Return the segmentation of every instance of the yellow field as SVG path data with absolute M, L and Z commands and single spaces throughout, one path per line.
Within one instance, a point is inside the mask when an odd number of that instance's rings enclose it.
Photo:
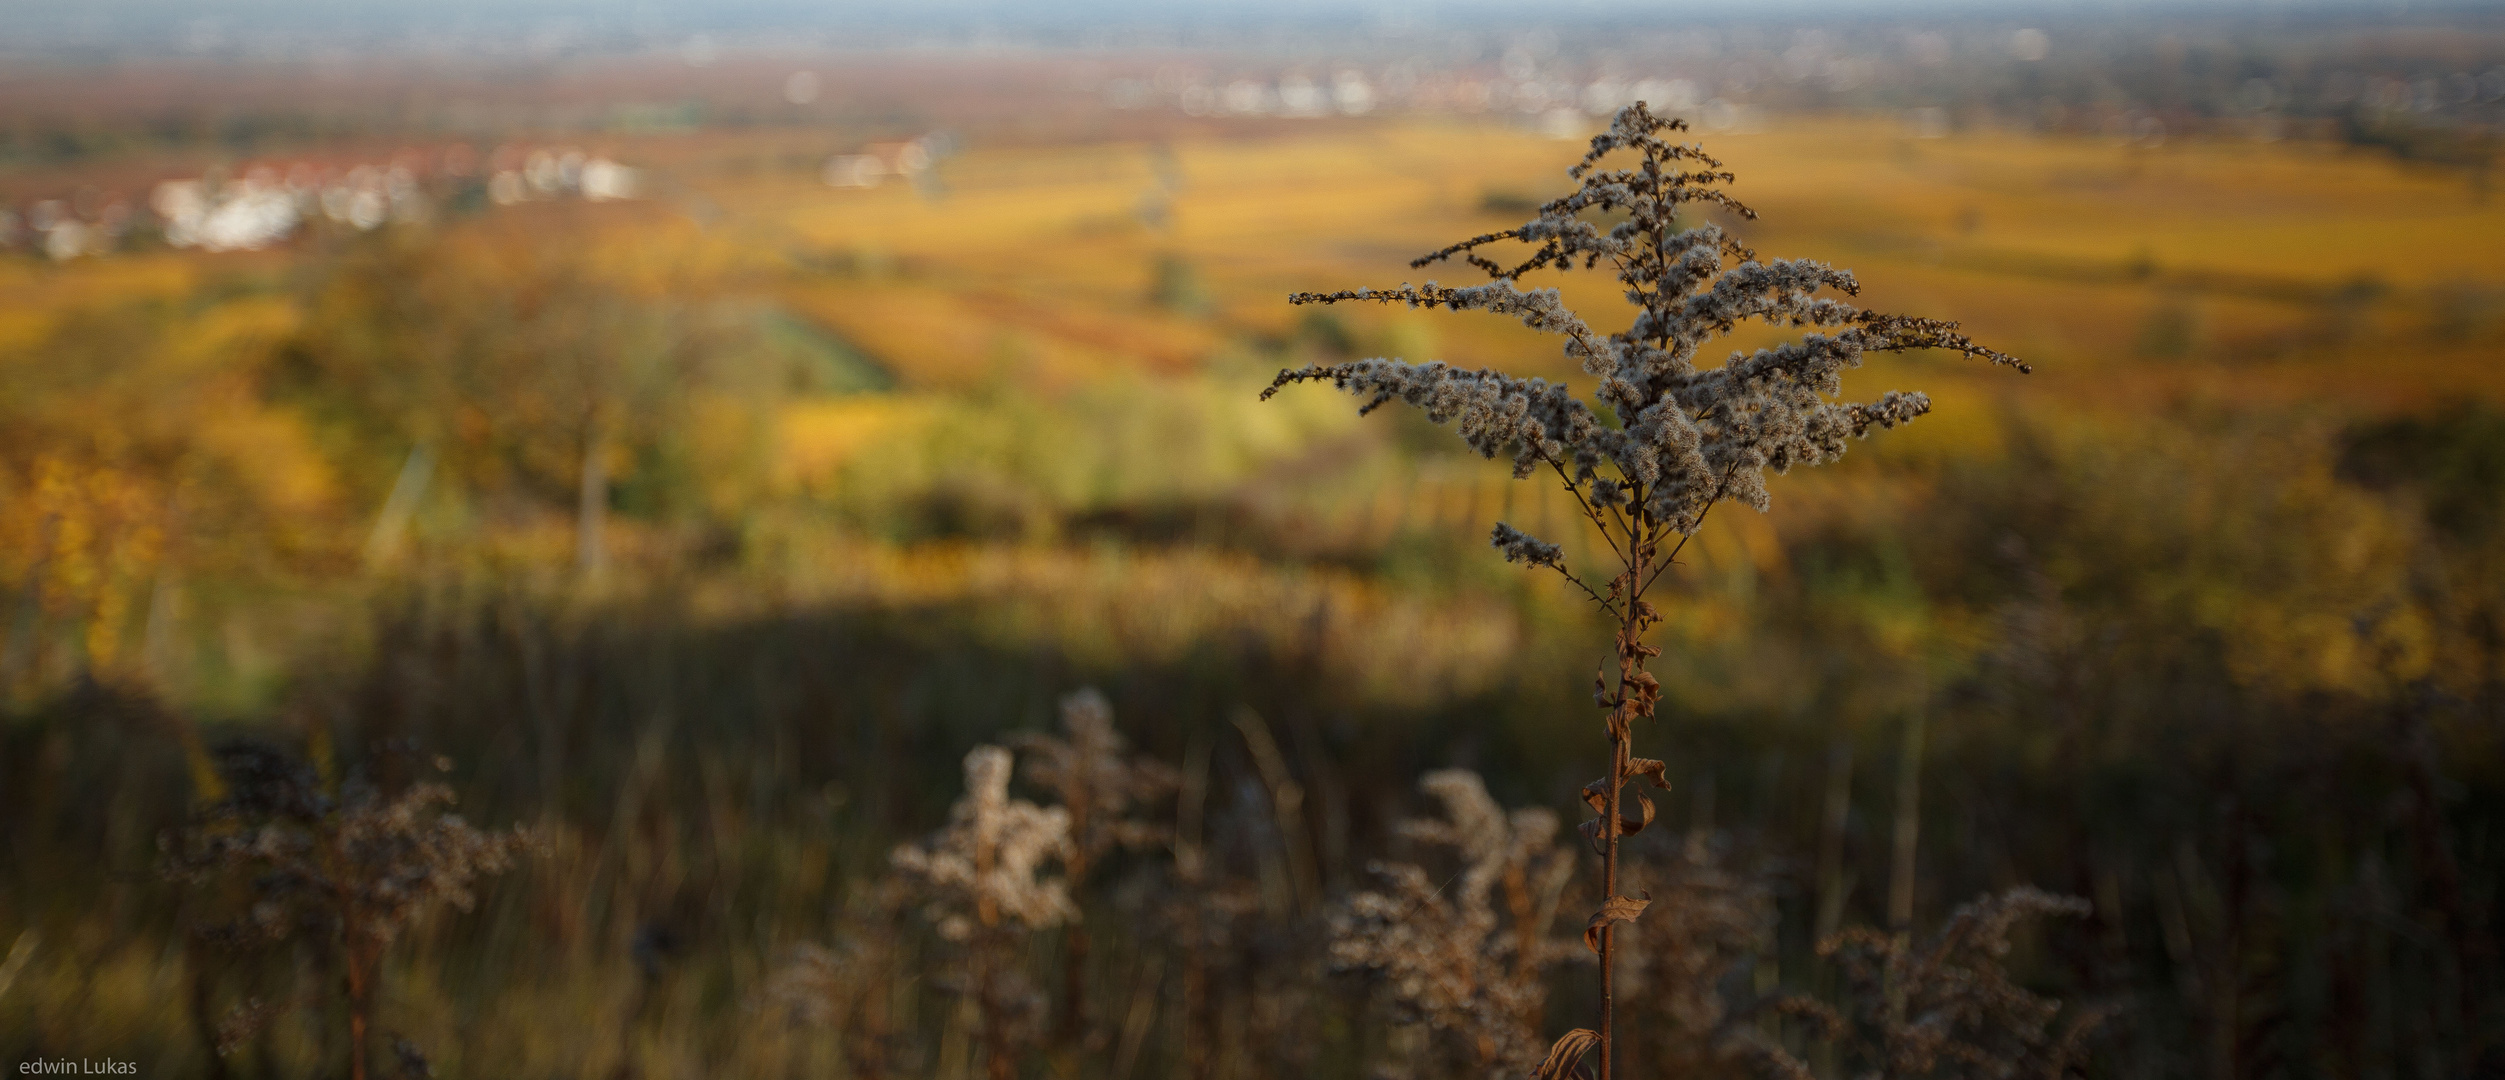
M 886 369 L 893 391 L 867 395 L 673 389 L 656 398 L 706 514 L 744 529 L 837 507 L 875 528 L 919 500 L 962 501 L 996 533 L 1056 542 L 1069 515 L 1228 500 L 1303 555 L 1376 551 L 1414 520 L 1475 532 L 1492 511 L 1560 525 L 1557 492 L 1505 483 L 1501 467 L 1411 459 L 1404 422 L 1357 423 L 1347 403 L 1316 391 L 1258 404 L 1253 394 L 1278 367 L 1349 351 L 1493 366 L 1583 382 L 1548 340 L 1498 317 L 1384 309 L 1292 309 L 1287 292 L 1472 277 L 1467 267 L 1408 268 L 1412 255 L 1520 221 L 1526 201 L 1558 192 L 1581 146 L 1485 122 L 1319 123 L 1301 133 L 1147 143 L 977 148 L 942 162 L 938 196 L 898 182 L 873 190 L 830 190 L 806 169 L 727 168 L 733 159 L 806 160 L 774 134 L 650 143 L 655 198 L 627 204 L 538 203 L 360 239 L 330 237 L 289 250 L 217 257 L 163 252 L 0 268 L 0 354 L 25 417 L 12 484 L 33 499 L 43 470 L 105 478 L 61 493 L 135 484 L 119 503 L 55 507 L 65 521 L 123 521 L 193 538 L 173 556 L 197 573 L 227 574 L 274 558 L 333 574 L 353 567 L 412 439 L 522 428 L 482 444 L 438 487 L 469 501 L 418 520 L 526 562 L 566 551 L 579 442 L 562 363 L 530 380 L 483 385 L 484 399 L 350 451 L 313 414 L 258 399 L 300 333 L 329 333 L 330 351 L 375 332 L 273 284 L 322 260 L 398 244 L 442 271 L 422 281 L 386 274 L 354 296 L 385 303 L 401 292 L 453 312 L 512 302 L 521 319 L 550 284 L 583 273 L 656 310 L 778 312 Z M 1876 306 L 1952 319 L 2038 368 L 2026 379 L 1926 357 L 1881 358 L 1847 385 L 1855 396 L 1901 386 L 1931 392 L 1940 408 L 1880 450 L 1907 463 L 1992 452 L 2006 412 L 2123 416 L 2153 407 L 2285 407 L 2330 417 L 2505 395 L 2496 346 L 2505 276 L 2505 209 L 2462 175 L 2312 143 L 2192 142 L 2153 147 L 1988 132 L 1920 141 L 1886 123 L 1831 117 L 1701 140 L 1739 175 L 1733 191 L 1763 218 L 1728 224 L 1765 256 L 1821 259 L 1859 272 Z M 69 610 L 107 613 L 99 649 L 138 635 L 156 565 L 96 540 L 98 566 Z M 467 348 L 506 350 L 474 378 L 589 345 L 562 326 L 511 340 L 492 321 L 372 370 L 451 361 Z M 0 571 L 70 573 L 21 514 Z M 1596 325 L 1623 325 L 1624 307 L 1593 274 L 1564 285 Z M 1736 525 L 1754 563 L 1779 549 L 1754 520 Z M 1738 347 L 1773 340 L 1772 330 L 1743 328 Z
M 767 286 L 795 311 L 831 327 L 921 389 L 958 390 L 1001 378 L 1047 388 L 1117 372 L 1191 373 L 1242 328 L 1284 333 L 1301 314 L 1281 302 L 1289 290 L 1469 277 L 1466 267 L 1407 268 L 1409 256 L 1525 216 L 1486 208 L 1488 198 L 1554 194 L 1579 145 L 1482 123 L 1319 125 L 1307 136 L 971 151 L 942 165 L 946 196 L 928 199 L 902 183 L 867 191 L 829 190 L 801 171 L 728 177 L 690 164 L 678 189 L 727 213 L 697 236 L 660 206 L 564 221 L 560 229 L 614 228 L 599 246 L 611 272 L 661 274 L 655 288 Z M 2091 139 L 1992 134 L 1913 140 L 1885 121 L 1800 118 L 1766 133 L 1702 138 L 1740 177 L 1732 191 L 1764 216 L 1735 228 L 1766 257 L 1817 258 L 1857 270 L 1881 305 L 1955 318 L 2043 368 L 2029 389 L 2074 398 L 2092 376 L 2103 399 L 2153 309 L 2189 304 L 2201 347 L 2234 350 L 2277 337 L 2313 344 L 2325 299 L 2348 287 L 2376 293 L 2372 325 L 2402 339 L 2418 338 L 2431 293 L 2450 284 L 2505 282 L 2505 202 L 2483 196 L 2457 171 L 2408 166 L 2379 154 L 2302 143 L 2178 142 L 2154 149 Z M 182 297 L 195 286 L 194 257 L 161 255 L 6 268 L 0 346 L 25 347 L 61 314 L 97 301 Z M 1366 345 L 1531 370 L 1557 367 L 1551 348 L 1499 319 L 1346 311 Z M 2341 380 L 2372 371 L 2375 399 L 2500 388 L 2475 346 L 2412 343 L 2405 349 L 2342 347 Z M 1204 315 L 1151 304 L 1158 260 L 1170 256 L 1187 263 L 1210 307 Z M 2274 392 L 2241 372 L 2242 391 L 2284 397 L 2332 391 L 2310 364 Z M 1620 305 L 1594 282 L 1568 282 L 1569 293 L 1603 326 Z M 2203 380 L 2172 360 L 2136 372 L 2170 391 Z M 543 238 L 545 225 L 498 218 L 474 228 L 520 227 Z M 844 259 L 845 273 L 817 273 L 793 262 Z M 1142 206 L 1164 203 L 1163 222 L 1143 222 Z M 226 266 L 270 256 L 220 256 Z
M 1790 122 L 1772 133 L 1704 139 L 1740 176 L 1733 190 L 1764 217 L 1737 230 L 1766 257 L 1811 257 L 1856 269 L 1881 305 L 1960 319 L 1988 339 L 2041 363 L 2026 392 L 2122 401 L 2186 391 L 2384 401 L 2504 388 L 2474 343 L 2419 342 L 2431 292 L 2451 283 L 2505 281 L 2505 203 L 2480 196 L 2460 173 L 2406 166 L 2379 155 L 2309 144 L 2199 143 L 2146 148 L 2090 139 L 1983 134 L 1936 140 L 1906 139 L 1885 123 L 1838 119 Z M 1578 146 L 1488 125 L 1423 124 L 1322 130 L 1296 139 L 1185 142 L 1168 148 L 1178 183 L 1164 228 L 1141 223 L 1136 208 L 1162 191 L 1154 149 L 1133 145 L 972 152 L 944 166 L 948 196 L 932 201 L 899 184 L 873 191 L 829 191 L 800 176 L 698 185 L 743 224 L 814 250 L 859 256 L 869 279 L 796 276 L 784 287 L 794 307 L 826 321 L 924 387 L 957 389 L 1010 370 L 1053 386 L 1111 370 L 1185 371 L 1221 343 L 1211 324 L 1147 304 L 1156 258 L 1172 253 L 1196 269 L 1225 324 L 1285 331 L 1299 315 L 1281 301 L 1288 290 L 1465 278 L 1466 268 L 1407 269 L 1407 257 L 1522 216 L 1483 209 L 1487 196 L 1553 194 Z M 1407 347 L 1460 363 L 1554 370 L 1553 349 L 1498 319 L 1433 320 L 1405 312 L 1348 313 L 1381 347 Z M 2323 307 L 2346 286 L 2374 294 L 2369 324 L 2405 348 L 2322 341 Z M 2189 354 L 2129 364 L 2153 310 L 2188 305 L 2196 337 Z M 2221 379 L 2209 354 L 2241 351 L 2309 361 Z M 1567 285 L 1589 316 L 1608 324 L 1615 299 L 1587 282 Z M 2319 365 L 2326 343 L 2342 362 Z

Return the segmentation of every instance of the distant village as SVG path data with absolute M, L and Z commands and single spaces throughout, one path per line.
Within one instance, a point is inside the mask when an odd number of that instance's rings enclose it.
M 568 148 L 504 147 L 482 161 L 471 148 L 457 144 L 434 151 L 405 151 L 381 162 L 325 163 L 310 161 L 250 164 L 235 170 L 157 182 L 141 207 L 121 198 L 74 197 L 39 200 L 21 207 L 0 207 L 0 250 L 13 249 L 62 261 L 154 246 L 215 252 L 256 250 L 283 243 L 309 227 L 331 227 L 366 232 L 394 223 L 421 222 L 466 199 L 487 206 L 506 206 L 538 200 L 574 198 L 597 202 L 636 198 L 642 185 L 638 171 L 608 158 Z
M 1894 118 L 1907 138 L 1938 138 L 1974 124 L 2007 122 L 2102 133 L 2117 142 L 2154 147 L 2189 115 L 2124 104 L 2065 106 L 2044 97 L 2019 121 L 1938 105 L 1923 80 L 1971 61 L 2030 67 L 2062 60 L 2064 44 L 2039 28 L 1961 33 L 1896 29 L 1862 40 L 1807 30 L 1780 48 L 1698 38 L 1687 53 L 1632 65 L 1655 73 L 1630 76 L 1612 64 L 1568 61 L 1536 42 L 1454 65 L 1421 60 L 1240 70 L 1162 66 L 1148 72 L 1087 74 L 1075 87 L 1112 112 L 1162 111 L 1187 117 L 1310 120 L 1395 113 L 1481 114 L 1563 139 L 1588 136 L 1602 119 L 1635 100 L 1687 119 L 1703 133 L 1740 134 L 1766 129 L 1771 102 L 1797 108 L 1844 107 Z M 0 250 L 61 261 L 157 246 L 219 252 L 265 249 L 317 228 L 366 231 L 443 214 L 555 199 L 606 201 L 638 198 L 649 185 L 637 170 L 601 154 L 560 146 L 505 146 L 485 154 L 458 144 L 431 151 L 403 151 L 384 161 L 267 161 L 158 183 L 144 197 L 71 195 L 0 207 Z M 2266 140 L 2299 134 L 2357 139 L 2391 116 L 2474 128 L 2505 110 L 2505 67 L 2407 77 L 2340 71 L 2244 78 L 2197 112 L 2201 130 Z M 872 143 L 822 161 L 818 177 L 831 189 L 867 189 L 900 182 L 932 198 L 943 192 L 936 166 L 959 148 L 953 135 L 938 131 L 913 139 Z M 777 68 L 759 73 L 758 94 L 799 108 L 817 102 L 823 86 L 818 72 Z M 689 64 L 721 62 L 710 46 Z
M 433 151 L 405 151 L 381 162 L 266 162 L 159 182 L 139 206 L 127 198 L 61 197 L 0 209 L 0 248 L 64 261 L 156 246 L 217 252 L 266 249 L 316 227 L 369 231 L 394 223 L 423 222 L 454 205 L 507 206 L 536 200 L 578 198 L 594 202 L 637 198 L 644 185 L 637 170 L 602 156 L 564 147 L 503 147 L 486 156 L 458 144 Z M 1423 112 L 1511 112 L 1556 135 L 1575 135 L 1628 102 L 1641 99 L 1678 112 L 1702 109 L 1703 122 L 1719 130 L 1748 130 L 1759 123 L 1754 109 L 1718 99 L 1702 100 L 1696 83 L 1682 79 L 1572 81 L 1536 78 L 1528 63 L 1508 57 L 1504 78 L 1416 77 L 1400 65 L 1376 74 L 1346 68 L 1318 81 L 1296 71 L 1217 83 L 1170 78 L 1115 78 L 1104 86 L 1105 105 L 1118 111 L 1162 107 L 1195 117 L 1353 118 L 1392 108 Z M 896 181 L 933 196 L 940 191 L 934 166 L 958 150 L 954 136 L 938 131 L 913 139 L 872 143 L 824 161 L 819 177 L 831 189 L 869 189 Z M 799 105 L 817 97 L 816 74 L 800 70 L 780 80 L 784 98 Z
M 125 198 L 75 197 L 44 199 L 19 207 L 0 206 L 0 248 L 62 261 L 153 247 L 221 252 L 260 250 L 286 242 L 310 228 L 324 227 L 366 232 L 391 224 L 425 222 L 451 207 L 490 208 L 558 198 L 602 202 L 639 198 L 647 185 L 640 171 L 605 157 L 563 147 L 498 149 L 482 167 L 475 150 L 457 144 L 434 151 L 405 151 L 386 161 L 350 163 L 263 163 L 156 183 L 141 206 Z M 933 166 L 957 150 L 954 136 L 935 132 L 912 140 L 875 143 L 828 160 L 820 171 L 824 183 L 833 188 L 875 188 L 892 179 L 936 193 Z

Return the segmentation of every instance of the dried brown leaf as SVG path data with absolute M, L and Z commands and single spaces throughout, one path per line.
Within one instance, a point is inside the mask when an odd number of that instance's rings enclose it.
M 1587 946 L 1596 954 L 1600 953 L 1602 932 L 1609 926 L 1619 922 L 1632 923 L 1638 919 L 1650 903 L 1649 891 L 1641 897 L 1614 897 L 1607 901 L 1600 910 L 1593 914 L 1583 936 Z
M 1599 1034 L 1589 1029 L 1576 1028 L 1562 1035 L 1553 1045 L 1547 1056 L 1533 1074 L 1533 1080 L 1587 1080 L 1589 1073 L 1582 1064 L 1582 1058 L 1599 1040 Z
M 1653 821 L 1657 814 L 1657 806 L 1647 797 L 1639 793 L 1635 797 L 1635 803 L 1638 808 L 1634 814 L 1628 813 L 1625 800 L 1621 798 L 1621 818 L 1620 825 L 1621 835 L 1632 835 L 1639 832 Z
M 1630 803 L 1624 796 L 1620 799 L 1618 836 L 1629 836 L 1638 833 L 1657 817 L 1657 806 L 1639 791 Z M 1583 799 L 1596 813 L 1606 817 L 1608 812 L 1608 789 L 1606 780 L 1594 780 L 1582 790 Z M 1597 839 L 1595 823 L 1588 823 L 1584 830 L 1587 839 Z M 1640 762 L 1650 759 L 1636 759 Z M 1658 762 L 1650 762 L 1658 767 Z
M 1582 790 L 1582 799 L 1598 814 L 1606 815 L 1608 792 L 1606 779 L 1596 779 L 1585 786 Z
M 1631 758 L 1625 771 L 1622 775 L 1622 782 L 1629 781 L 1639 776 L 1649 778 L 1656 787 L 1665 791 L 1671 790 L 1671 785 L 1666 778 L 1666 763 L 1658 759 L 1640 758 Z

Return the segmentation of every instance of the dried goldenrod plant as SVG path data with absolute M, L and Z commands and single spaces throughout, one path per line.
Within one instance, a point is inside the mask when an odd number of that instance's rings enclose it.
M 1848 929 L 1821 943 L 1818 952 L 1838 962 L 1846 978 L 1844 1011 L 1808 1006 L 1842 1040 L 1865 1080 L 1936 1077 L 1963 1080 L 2005 1080 L 2026 1076 L 2063 1080 L 2083 1062 L 2089 1037 L 2106 1016 L 2099 1008 L 2078 1009 L 2057 1035 L 2051 1027 L 2065 1006 L 2013 983 L 1999 961 L 2011 949 L 2011 932 L 2035 917 L 2086 915 L 2093 910 L 2086 901 L 2023 886 L 1960 906 L 1933 942 L 1918 948 L 1905 933 L 1888 934 L 1865 928 Z
M 190 827 L 159 840 L 165 874 L 201 893 L 232 885 L 243 892 L 242 914 L 202 933 L 232 948 L 300 939 L 334 951 L 344 977 L 352 1079 L 367 1080 L 369 1063 L 369 1026 L 385 954 L 402 931 L 438 908 L 470 909 L 477 878 L 508 869 L 536 842 L 525 830 L 481 831 L 448 811 L 455 797 L 442 783 L 420 782 L 392 797 L 354 783 L 334 797 L 311 769 L 273 748 L 247 742 L 223 749 L 218 764 L 228 795 L 205 809 Z M 222 1052 L 233 1049 L 278 1011 L 257 1000 L 239 1007 L 217 1033 Z
M 1171 826 L 1154 813 L 1155 804 L 1174 796 L 1181 781 L 1173 768 L 1151 758 L 1127 756 L 1128 743 L 1116 727 L 1110 702 L 1098 691 L 1089 687 L 1067 696 L 1059 703 L 1063 735 L 1027 735 L 1016 740 L 1016 747 L 1028 755 L 1023 772 L 1028 781 L 1050 792 L 1069 816 L 1072 848 L 1066 863 L 1075 882 L 1119 849 L 1148 850 L 1171 842 Z
M 895 935 L 877 931 L 892 928 L 873 924 L 852 928 L 856 931 L 840 935 L 832 947 L 807 942 L 794 947 L 770 978 L 765 1001 L 795 1023 L 838 1033 L 849 1075 L 866 1078 L 887 1077 L 895 1065 L 896 1022 L 890 1007 L 894 983 L 902 975 Z
M 1264 396 L 1296 382 L 1325 382 L 1366 399 L 1361 413 L 1397 400 L 1419 407 L 1485 457 L 1508 456 L 1518 479 L 1552 472 L 1608 547 L 1612 561 L 1607 586 L 1598 590 L 1566 566 L 1563 548 L 1499 522 L 1492 537 L 1507 559 L 1560 573 L 1616 622 L 1617 679 L 1598 678 L 1594 700 L 1605 712 L 1612 764 L 1585 792 L 1599 816 L 1583 828 L 1602 858 L 1602 904 L 1590 920 L 1601 969 L 1599 1030 L 1561 1039 L 1540 1075 L 1579 1070 L 1580 1047 L 1598 1047 L 1600 1080 L 1610 1080 L 1614 1040 L 1614 925 L 1639 918 L 1647 901 L 1618 894 L 1620 839 L 1650 822 L 1653 804 L 1638 790 L 1629 806 L 1625 788 L 1641 775 L 1660 782 L 1661 764 L 1632 755 L 1635 727 L 1653 714 L 1661 689 L 1645 662 L 1660 653 L 1643 638 L 1660 617 L 1644 597 L 1716 506 L 1733 499 L 1763 510 L 1770 505 L 1763 473 L 1833 460 L 1854 437 L 1911 420 L 1930 409 L 1923 394 L 1891 392 L 1870 403 L 1841 403 L 1841 375 L 1870 353 L 1939 348 L 2025 371 L 2026 365 L 1957 334 L 1954 323 L 1873 312 L 1846 301 L 1860 289 L 1852 274 L 1809 260 L 1760 261 L 1717 225 L 1680 214 L 1692 204 L 1746 219 L 1756 215 L 1720 188 L 1734 177 L 1698 146 L 1670 140 L 1686 126 L 1637 104 L 1622 110 L 1568 175 L 1580 184 L 1519 227 L 1472 238 L 1415 259 L 1413 268 L 1459 258 L 1491 280 L 1468 286 L 1421 285 L 1291 295 L 1294 304 L 1365 302 L 1492 312 L 1562 338 L 1564 355 L 1598 382 L 1589 402 L 1544 379 L 1379 358 L 1281 371 Z M 1595 270 L 1606 264 L 1636 310 L 1627 329 L 1603 335 L 1566 306 L 1556 288 L 1524 289 L 1520 280 L 1539 271 Z M 1810 330 L 1797 339 L 1700 367 L 1703 347 L 1750 321 Z M 1508 241 L 1530 246 L 1518 262 L 1499 262 L 1487 253 Z
M 915 891 L 900 875 L 890 874 L 862 883 L 838 911 L 830 945 L 803 942 L 790 949 L 767 980 L 763 1003 L 786 1023 L 834 1033 L 850 1077 L 876 1078 L 913 1070 L 912 1047 L 899 1017 L 910 1013 L 897 1008 L 899 992 L 908 987 L 909 943 L 902 931 Z
M 1692 834 L 1673 856 L 1646 865 L 1642 880 L 1654 902 L 1629 947 L 1630 988 L 1643 1003 L 1640 1031 L 1629 1043 L 1645 1073 L 1673 1076 L 1753 1075 L 1808 1080 L 1812 1073 L 1757 1025 L 1763 1012 L 1796 1013 L 1790 998 L 1730 984 L 1752 974 L 1772 974 L 1749 970 L 1772 948 L 1776 913 L 1772 887 L 1764 875 L 1731 866 L 1716 835 L 1702 831 Z
M 1541 1033 L 1547 968 L 1577 955 L 1577 943 L 1550 933 L 1577 858 L 1571 848 L 1559 846 L 1560 821 L 1543 807 L 1506 812 L 1487 792 L 1480 777 L 1466 770 L 1443 770 L 1424 776 L 1419 787 L 1443 805 L 1443 818 L 1403 822 L 1399 834 L 1422 843 L 1451 849 L 1460 859 L 1459 872 L 1441 884 L 1418 864 L 1376 862 L 1368 868 L 1385 882 L 1383 889 L 1352 895 L 1329 915 L 1329 959 L 1336 971 L 1364 973 L 1380 980 L 1402 1020 L 1423 1024 L 1460 1047 L 1473 1075 L 1523 1075 L 1536 1067 L 1549 1046 Z
M 1026 977 L 1021 961 L 1029 934 L 1079 920 L 1080 913 L 1068 894 L 1067 879 L 1045 874 L 1048 863 L 1068 861 L 1073 851 L 1070 814 L 1061 807 L 1044 807 L 1008 796 L 1014 757 L 998 746 L 978 746 L 964 758 L 966 793 L 953 805 L 951 823 L 919 844 L 899 846 L 890 859 L 901 880 L 922 902 L 922 911 L 943 939 L 965 948 L 967 964 L 945 980 L 979 1017 L 988 1074 L 993 1080 L 1015 1080 L 1019 1053 L 1036 1035 L 1046 1003 Z
M 1176 956 L 1182 1075 L 1192 1080 L 1215 1077 L 1232 1058 L 1228 1027 L 1234 1027 L 1233 1040 L 1257 1042 L 1255 1060 L 1296 1059 L 1310 1049 L 1278 1037 L 1293 1030 L 1281 1014 L 1309 1000 L 1309 984 L 1294 976 L 1306 972 L 1304 926 L 1275 916 L 1259 882 L 1225 872 L 1224 864 L 1188 837 L 1192 830 L 1178 828 L 1174 871 L 1153 912 L 1154 926 Z
M 1175 795 L 1181 780 L 1172 768 L 1148 758 L 1127 756 L 1126 741 L 1116 727 L 1110 702 L 1099 691 L 1088 687 L 1060 701 L 1061 735 L 1029 735 L 1016 742 L 1027 755 L 1024 774 L 1030 782 L 1052 793 L 1069 820 L 1070 844 L 1064 861 L 1069 883 L 1084 888 L 1104 861 L 1121 849 L 1146 850 L 1171 842 L 1172 825 L 1153 813 L 1153 806 Z M 1084 920 L 1073 920 L 1064 932 L 1061 1034 L 1065 1041 L 1084 1037 L 1090 1022 L 1085 1007 L 1090 940 Z

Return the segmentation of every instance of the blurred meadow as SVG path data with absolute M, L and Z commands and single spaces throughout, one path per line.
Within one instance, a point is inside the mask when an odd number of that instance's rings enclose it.
M 232 80 L 235 116 L 289 116 L 289 68 L 59 61 L 0 77 L 9 250 L 0 251 L 0 1058 L 135 1060 L 144 1076 L 346 1076 L 354 930 L 298 928 L 240 944 L 207 928 L 268 914 L 270 879 L 175 872 L 222 802 L 284 774 L 344 805 L 440 781 L 479 829 L 528 828 L 529 849 L 375 945 L 374 1071 L 450 1076 L 1385 1077 L 1484 1075 L 1381 981 L 1333 968 L 1329 929 L 1387 859 L 1450 874 L 1450 856 L 1399 823 L 1436 816 L 1421 776 L 1471 769 L 1497 805 L 1572 812 L 1597 751 L 1586 671 L 1606 655 L 1609 624 L 1558 582 L 1508 565 L 1484 540 L 1497 519 L 1564 543 L 1570 565 L 1605 562 L 1555 483 L 1517 480 L 1398 404 L 1370 417 L 1320 389 L 1258 400 L 1279 369 L 1379 355 L 1590 382 L 1549 340 L 1490 314 L 1288 306 L 1286 293 L 1427 281 L 1411 257 L 1530 217 L 1602 121 L 1552 110 L 1343 107 L 1319 118 L 1128 103 L 1199 52 L 938 54 L 931 70 L 1003 71 L 997 82 L 785 76 L 804 62 L 726 38 L 719 57 L 686 46 L 682 113 L 370 131 L 355 103 L 244 139 L 152 121 Z M 1789 993 L 1845 1006 L 1853 983 L 1823 941 L 1857 925 L 1923 938 L 1975 898 L 2026 885 L 2085 900 L 2085 914 L 2026 925 L 2000 960 L 2025 987 L 2098 1019 L 2082 1071 L 2093 1076 L 2471 1078 L 2505 1070 L 2505 267 L 2505 204 L 2492 189 L 2497 72 L 2465 62 L 2475 114 L 2407 142 L 2363 106 L 2272 127 L 2180 97 L 2122 121 L 1816 101 L 1771 105 L 1695 132 L 1762 218 L 1721 222 L 1758 253 L 1851 268 L 1873 307 L 1945 318 L 2035 367 L 2024 377 L 1925 352 L 1878 356 L 1845 391 L 1926 390 L 1933 414 L 1773 484 L 1773 511 L 1716 515 L 1664 580 L 1660 713 L 1638 745 L 1668 763 L 1661 828 L 1627 841 L 1654 896 L 1739 910 L 1706 971 L 1647 959 L 1621 996 L 1627 1075 L 1747 1076 L 1747 1064 L 1680 1049 L 1736 1023 L 1825 1076 L 1996 1075 L 1910 1068 L 1758 1001 Z M 1137 810 L 1153 839 L 1062 866 L 1078 916 L 981 954 L 899 895 L 890 850 L 946 826 L 977 747 L 1058 734 L 1089 687 L 1163 786 Z M 200 176 L 211 200 L 293 185 L 297 168 L 406 210 L 312 212 L 271 243 L 183 242 L 158 181 Z M 1543 976 L 1551 1034 L 1595 995 L 1568 963 Z M 742 79 L 783 95 L 751 117 L 693 103 Z M 1618 310 L 1612 287 L 1545 273 L 1587 315 Z M 118 86 L 137 104 L 53 108 L 73 85 Z M 1675 959 L 1684 931 L 1635 924 L 1635 947 Z M 2445 53 L 2505 58 L 2490 18 Z M 1033 985 L 1014 1009 L 986 995 L 1012 968 Z M 1054 803 L 1050 785 L 1021 770 L 1016 797 Z M 595 162 L 634 180 L 597 198 Z M 116 238 L 56 243 L 67 220 Z M 631 64 L 579 84 L 637 86 Z M 1744 327 L 1735 348 L 1795 336 Z

